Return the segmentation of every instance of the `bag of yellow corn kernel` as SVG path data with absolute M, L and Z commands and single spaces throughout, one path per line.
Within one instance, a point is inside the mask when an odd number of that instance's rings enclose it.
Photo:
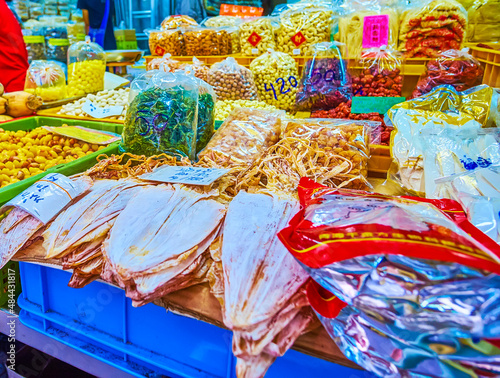
M 332 29 L 336 21 L 333 9 L 330 4 L 322 3 L 300 3 L 290 4 L 279 14 L 279 27 L 276 31 L 276 44 L 277 50 L 293 55 L 297 55 L 308 56 L 312 55 L 312 46 L 318 43 L 330 41 Z
M 36 95 L 42 98 L 44 102 L 48 102 L 60 100 L 66 98 L 67 93 L 65 75 L 63 70 L 60 65 L 53 61 L 33 60 L 27 71 L 24 91 Z
M 68 94 L 70 97 L 83 96 L 89 93 L 95 93 L 104 89 L 104 76 L 106 69 L 106 62 L 104 50 L 97 44 L 90 41 L 90 37 L 87 36 L 85 40 L 71 45 L 68 51 Z
M 253 60 L 250 66 L 250 70 L 252 71 L 259 95 L 260 99 L 271 105 L 273 105 L 280 109 L 289 111 L 294 109 L 299 78 L 297 64 L 294 58 L 287 54 L 269 49 L 267 52 Z

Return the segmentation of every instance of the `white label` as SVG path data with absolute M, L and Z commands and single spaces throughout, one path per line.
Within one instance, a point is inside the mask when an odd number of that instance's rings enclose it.
M 78 183 L 71 180 L 62 174 L 52 173 L 37 182 L 7 203 L 0 209 L 0 213 L 4 211 L 9 207 L 18 207 L 29 213 L 43 223 L 46 224 L 54 217 L 74 198 L 80 195 L 84 192 L 85 188 Z
M 82 110 L 89 115 L 94 118 L 104 118 L 114 116 L 119 116 L 122 114 L 124 107 L 122 106 L 112 106 L 105 108 L 95 106 L 91 101 L 87 100 L 82 107 Z
M 170 183 L 176 183 L 194 185 L 209 185 L 231 170 L 227 169 L 206 168 L 194 167 L 164 166 L 163 166 L 150 173 L 142 174 L 139 178 L 150 181 L 156 181 Z
M 259 52 L 260 51 L 256 48 L 253 48 L 251 51 L 253 55 L 257 55 Z
M 301 52 L 300 49 L 293 49 L 293 55 L 300 55 Z

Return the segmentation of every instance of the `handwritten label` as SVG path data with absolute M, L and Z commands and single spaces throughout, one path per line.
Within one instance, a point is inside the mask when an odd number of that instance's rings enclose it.
M 16 207 L 20 208 L 33 216 L 43 223 L 46 224 L 58 214 L 73 198 L 77 197 L 83 193 L 86 188 L 77 181 L 75 182 L 61 174 L 52 173 L 40 180 L 7 203 L 0 209 L 0 213 L 5 211 L 10 207 Z
M 147 173 L 139 176 L 141 179 L 151 181 L 156 181 L 168 183 L 174 183 L 194 185 L 209 185 L 219 178 L 231 170 L 227 169 L 205 168 L 193 167 L 164 166 L 155 170 L 151 173 Z
M 405 101 L 405 97 L 364 97 L 356 96 L 352 98 L 352 104 L 351 111 L 353 114 L 370 113 L 375 113 L 384 114 L 393 106 L 397 104 Z
M 376 15 L 372 16 L 365 16 L 363 24 L 363 31 L 362 48 L 377 48 L 388 44 L 389 38 L 389 15 Z
M 105 145 L 112 143 L 121 139 L 120 135 L 114 133 L 101 131 L 83 127 L 79 126 L 63 126 L 57 127 L 47 126 L 43 126 L 43 128 L 52 133 L 79 140 L 92 144 Z
M 313 86 L 314 85 L 320 82 L 320 81 L 331 82 L 335 80 L 339 80 L 340 79 L 335 77 L 335 71 L 333 70 L 327 70 L 322 73 L 320 69 L 314 69 L 310 78 L 310 82 Z
M 306 39 L 304 35 L 299 31 L 295 35 L 291 37 L 292 42 L 298 47 L 303 43 L 307 40 Z
M 255 32 L 251 32 L 253 33 L 249 36 L 248 41 L 252 46 L 256 47 L 261 40 L 263 38 L 258 34 Z
M 114 116 L 118 116 L 122 114 L 124 107 L 122 106 L 112 106 L 105 108 L 95 106 L 92 102 L 87 100 L 82 107 L 82 110 L 90 116 L 94 118 L 104 118 Z
M 279 85 L 279 92 L 280 94 L 284 94 L 288 93 L 291 89 L 290 88 L 286 89 L 285 88 L 286 81 L 282 78 L 277 78 L 279 79 L 276 79 L 275 83 Z M 270 86 L 268 87 L 267 83 L 264 83 L 264 88 L 266 92 L 273 90 L 274 99 L 277 100 L 277 93 L 273 83 L 269 83 Z M 297 87 L 298 83 L 296 78 L 292 76 L 291 75 L 288 79 L 288 83 L 293 87 Z

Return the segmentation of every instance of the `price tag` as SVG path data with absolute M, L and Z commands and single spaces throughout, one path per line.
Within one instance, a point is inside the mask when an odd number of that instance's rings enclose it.
M 298 47 L 299 46 L 306 41 L 306 39 L 304 35 L 299 31 L 295 35 L 291 37 L 292 42 Z
M 259 50 L 255 48 L 251 50 L 251 52 L 253 55 L 257 55 L 259 52 Z
M 353 114 L 370 113 L 375 113 L 384 114 L 393 106 L 397 104 L 405 101 L 405 97 L 364 97 L 356 96 L 352 98 L 352 104 L 351 111 Z
M 227 169 L 206 168 L 192 167 L 164 166 L 159 168 L 158 168 L 151 173 L 147 173 L 138 177 L 143 180 L 164 182 L 167 183 L 176 183 L 194 185 L 209 185 L 231 170 Z
M 7 203 L 0 209 L 0 213 L 4 212 L 10 207 L 16 207 L 20 208 L 33 216 L 43 223 L 46 224 L 53 218 L 74 198 L 82 194 L 86 188 L 78 182 L 74 182 L 62 174 L 52 173 L 40 180 Z
M 111 106 L 107 108 L 98 107 L 94 105 L 91 101 L 87 100 L 82 107 L 82 110 L 90 116 L 94 118 L 104 118 L 114 116 L 118 116 L 122 114 L 124 107 L 122 106 Z
M 376 15 L 372 16 L 365 16 L 363 23 L 363 31 L 362 48 L 377 48 L 388 44 L 389 38 L 389 15 Z
M 79 140 L 92 144 L 105 145 L 112 143 L 121 139 L 120 135 L 114 133 L 101 131 L 96 130 L 79 126 L 61 126 L 57 127 L 47 126 L 42 126 L 43 128 L 52 133 Z
M 300 55 L 301 52 L 300 49 L 293 49 L 293 55 Z
M 256 32 L 252 32 L 248 39 L 248 41 L 252 46 L 256 47 L 261 40 L 263 38 L 258 34 Z

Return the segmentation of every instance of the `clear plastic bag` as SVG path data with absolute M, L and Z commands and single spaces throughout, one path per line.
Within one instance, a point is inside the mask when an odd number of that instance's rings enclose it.
M 186 65 L 182 68 L 185 72 L 189 74 L 191 73 L 196 77 L 206 82 L 208 82 L 208 75 L 210 68 L 205 64 L 195 57 L 193 57 L 192 62 L 192 64 L 188 65 Z
M 233 54 L 241 52 L 240 46 L 240 42 L 239 25 L 243 22 L 240 17 L 232 16 L 217 16 L 215 17 L 207 18 L 200 24 L 203 26 L 215 28 L 225 27 L 230 35 L 231 39 L 231 53 Z
M 492 42 L 500 42 L 500 31 L 498 27 L 500 23 L 500 1 L 496 0 L 476 0 L 468 10 L 468 18 L 467 41 L 476 43 L 481 42 L 485 43 Z
M 71 45 L 80 41 L 84 41 L 86 36 L 85 25 L 83 22 L 70 22 L 66 24 L 66 25 L 68 36 L 68 38 Z
M 199 155 L 199 159 L 207 159 L 212 161 L 221 167 L 230 167 L 240 165 L 249 165 L 256 159 L 270 146 L 276 143 L 279 139 L 284 112 L 278 111 L 270 111 L 251 109 L 238 108 L 234 110 L 217 131 L 206 147 Z
M 35 60 L 46 60 L 45 36 L 44 38 L 45 33 L 42 28 L 33 28 L 31 29 L 24 29 L 22 30 L 24 41 L 26 45 L 26 49 L 28 54 L 28 60 L 30 63 Z
M 168 73 L 154 70 L 146 72 L 135 79 L 131 84 L 130 97 L 130 104 L 125 121 L 121 149 L 134 154 L 150 156 L 165 153 L 178 156 L 185 156 L 194 161 L 196 154 L 198 102 L 199 92 L 198 83 L 191 77 L 186 75 L 182 72 Z
M 149 48 L 152 54 L 159 56 L 162 56 L 166 54 L 170 54 L 172 56 L 182 56 L 186 55 L 184 43 L 184 38 L 181 29 L 165 30 L 156 30 L 146 29 L 145 32 L 149 37 Z
M 484 71 L 480 63 L 473 56 L 468 53 L 468 47 L 461 50 L 450 50 L 442 52 L 437 58 L 428 62 L 425 71 L 421 76 L 411 97 L 414 98 L 420 96 L 430 91 L 437 86 L 443 84 L 452 85 L 458 91 L 463 91 L 481 84 L 483 79 Z
M 323 3 L 299 3 L 290 6 L 279 15 L 280 24 L 276 32 L 276 46 L 277 50 L 293 55 L 297 55 L 308 56 L 313 54 L 313 44 L 324 42 L 329 42 L 332 30 L 333 22 L 333 11 L 331 7 Z
M 193 80 L 195 80 L 199 90 L 198 101 L 198 115 L 196 141 L 196 152 L 198 153 L 204 149 L 214 134 L 215 130 L 215 104 L 217 97 L 212 87 L 204 81 L 195 77 Z
M 57 63 L 48 61 L 38 60 L 34 60 L 30 65 L 27 72 L 24 91 L 41 97 L 44 102 L 48 102 L 60 100 L 66 98 L 66 82 L 65 75 L 61 67 Z
M 207 81 L 214 89 L 218 99 L 221 100 L 236 100 L 240 99 L 249 100 L 259 100 L 257 90 L 252 73 L 249 69 L 239 65 L 234 58 L 228 56 L 224 61 L 216 63 L 211 67 L 208 73 Z
M 191 56 L 225 55 L 231 54 L 231 39 L 228 32 L 223 28 L 214 29 L 206 28 L 193 28 L 183 31 L 186 53 L 186 55 Z
M 302 111 L 311 111 L 336 108 L 341 103 L 347 102 L 352 96 L 351 79 L 347 69 L 348 62 L 345 56 L 343 57 L 340 52 L 338 43 L 334 42 L 326 42 L 313 45 L 313 58 L 306 62 L 298 88 L 296 99 L 296 109 Z
M 432 58 L 437 56 L 440 52 L 452 49 L 461 49 L 464 41 L 467 25 L 467 14 L 463 6 L 454 0 L 429 0 L 425 1 L 418 1 L 405 10 L 401 16 L 398 51 L 404 51 L 407 57 L 427 57 Z
M 354 96 L 387 97 L 400 97 L 402 94 L 403 80 L 404 76 L 403 73 L 404 61 L 400 53 L 390 48 L 383 47 L 381 48 L 374 48 L 363 50 L 358 66 L 362 69 L 357 69 L 358 73 L 352 72 L 352 86 Z
M 69 42 L 66 26 L 63 24 L 52 24 L 45 29 L 46 53 L 47 60 L 53 60 L 65 63 L 67 62 L 67 55 L 70 43 Z
M 156 58 L 150 61 L 147 65 L 147 70 L 161 70 L 165 72 L 174 72 L 177 70 L 182 68 L 181 62 L 171 58 L 171 55 L 167 53 L 160 58 Z
M 269 49 L 269 51 L 254 59 L 250 65 L 250 69 L 253 73 L 260 99 L 271 105 L 284 110 L 294 110 L 298 83 L 298 74 L 297 63 L 290 55 Z
M 194 27 L 198 26 L 198 23 L 192 17 L 185 15 L 172 15 L 167 17 L 162 21 L 161 25 L 161 29 L 165 30 L 176 29 L 183 27 Z
M 267 17 L 261 17 L 245 20 L 240 26 L 240 47 L 242 55 L 252 56 L 259 55 L 265 52 L 269 49 L 275 49 L 275 40 L 274 29 L 271 22 L 271 19 Z

